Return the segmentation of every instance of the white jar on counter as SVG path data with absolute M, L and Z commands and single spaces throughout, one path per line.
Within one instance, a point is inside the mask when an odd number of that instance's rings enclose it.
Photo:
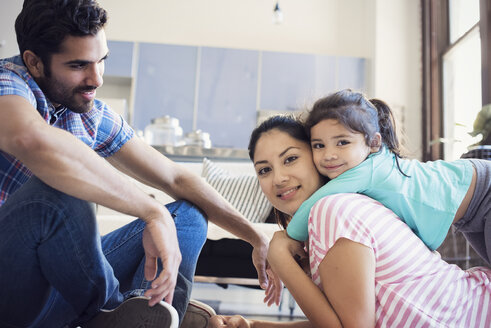
M 212 145 L 209 133 L 203 131 L 199 129 L 188 133 L 187 133 L 184 138 L 186 146 L 187 145 L 197 146 L 208 149 L 211 148 Z
M 144 130 L 144 138 L 147 143 L 151 145 L 160 146 L 164 145 L 175 146 L 181 146 L 184 144 L 183 137 L 183 131 L 179 124 L 179 120 L 176 118 L 167 115 L 162 117 L 153 119 L 150 125 L 146 126 Z

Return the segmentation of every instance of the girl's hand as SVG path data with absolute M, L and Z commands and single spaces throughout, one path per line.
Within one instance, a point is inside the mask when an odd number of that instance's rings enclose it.
M 275 232 L 271 241 L 270 242 L 270 248 L 268 254 L 268 261 L 271 263 L 280 261 L 282 256 L 285 256 L 285 252 L 293 258 L 294 258 L 297 263 L 301 263 L 306 260 L 308 261 L 308 255 L 305 251 L 303 242 L 296 241 L 288 236 L 285 230 Z
M 252 322 L 239 315 L 230 316 L 226 316 L 216 315 L 212 317 L 211 317 L 208 324 L 208 328 L 252 328 Z

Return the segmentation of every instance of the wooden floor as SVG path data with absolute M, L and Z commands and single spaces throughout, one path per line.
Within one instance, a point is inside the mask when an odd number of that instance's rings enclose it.
M 192 293 L 192 298 L 206 303 L 215 309 L 218 314 L 229 315 L 240 314 L 247 318 L 268 320 L 275 321 L 288 321 L 304 319 L 306 318 L 298 306 L 293 301 L 287 290 L 283 291 L 282 302 L 280 306 L 275 305 L 268 307 L 263 303 L 264 291 L 260 289 L 253 288 L 234 285 L 229 285 L 225 288 L 212 283 L 195 283 Z

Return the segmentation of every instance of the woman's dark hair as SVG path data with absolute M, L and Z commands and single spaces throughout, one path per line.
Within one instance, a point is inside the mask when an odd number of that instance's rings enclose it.
M 25 0 L 22 9 L 15 22 L 15 29 L 21 57 L 26 50 L 30 50 L 36 54 L 41 60 L 45 68 L 45 75 L 50 76 L 50 63 L 51 55 L 61 51 L 60 46 L 67 36 L 79 36 L 96 35 L 104 26 L 107 20 L 107 14 L 105 10 L 99 6 L 95 0 Z
M 252 131 L 248 147 L 249 155 L 250 159 L 254 162 L 254 154 L 257 143 L 262 134 L 266 133 L 274 129 L 284 132 L 291 136 L 293 138 L 306 143 L 310 146 L 310 140 L 302 123 L 299 119 L 292 115 L 277 115 L 270 117 L 264 121 L 257 127 Z
M 276 115 L 267 119 L 254 129 L 251 135 L 248 148 L 250 160 L 254 162 L 254 155 L 257 143 L 262 135 L 272 130 L 278 130 L 287 134 L 293 138 L 306 143 L 310 148 L 310 140 L 302 123 L 300 120 L 292 115 Z M 287 224 L 291 220 L 290 216 L 278 210 L 274 209 L 273 210 L 275 220 L 281 227 L 286 228 Z
M 365 139 L 366 144 L 370 147 L 375 146 L 375 133 L 379 132 L 382 138 L 382 142 L 390 151 L 396 155 L 396 160 L 399 170 L 403 175 L 408 176 L 400 169 L 398 160 L 401 156 L 400 144 L 397 136 L 394 117 L 390 108 L 384 101 L 377 99 L 368 100 L 362 93 L 353 91 L 349 89 L 345 89 L 332 94 L 315 102 L 306 120 L 305 125 L 309 138 L 311 128 L 323 120 L 330 119 L 336 120 L 349 130 L 355 132 L 363 134 Z

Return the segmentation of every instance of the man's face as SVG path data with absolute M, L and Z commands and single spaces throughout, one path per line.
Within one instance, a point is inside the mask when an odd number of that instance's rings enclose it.
M 88 36 L 80 37 L 68 36 L 63 42 L 61 48 L 61 52 L 52 55 L 48 69 L 45 67 L 43 72 L 36 80 L 48 99 L 52 102 L 54 106 L 63 105 L 73 112 L 80 113 L 85 113 L 92 109 L 96 93 L 96 89 L 103 85 L 104 61 L 108 54 L 108 50 L 106 38 L 104 30 L 100 30 L 95 36 Z

